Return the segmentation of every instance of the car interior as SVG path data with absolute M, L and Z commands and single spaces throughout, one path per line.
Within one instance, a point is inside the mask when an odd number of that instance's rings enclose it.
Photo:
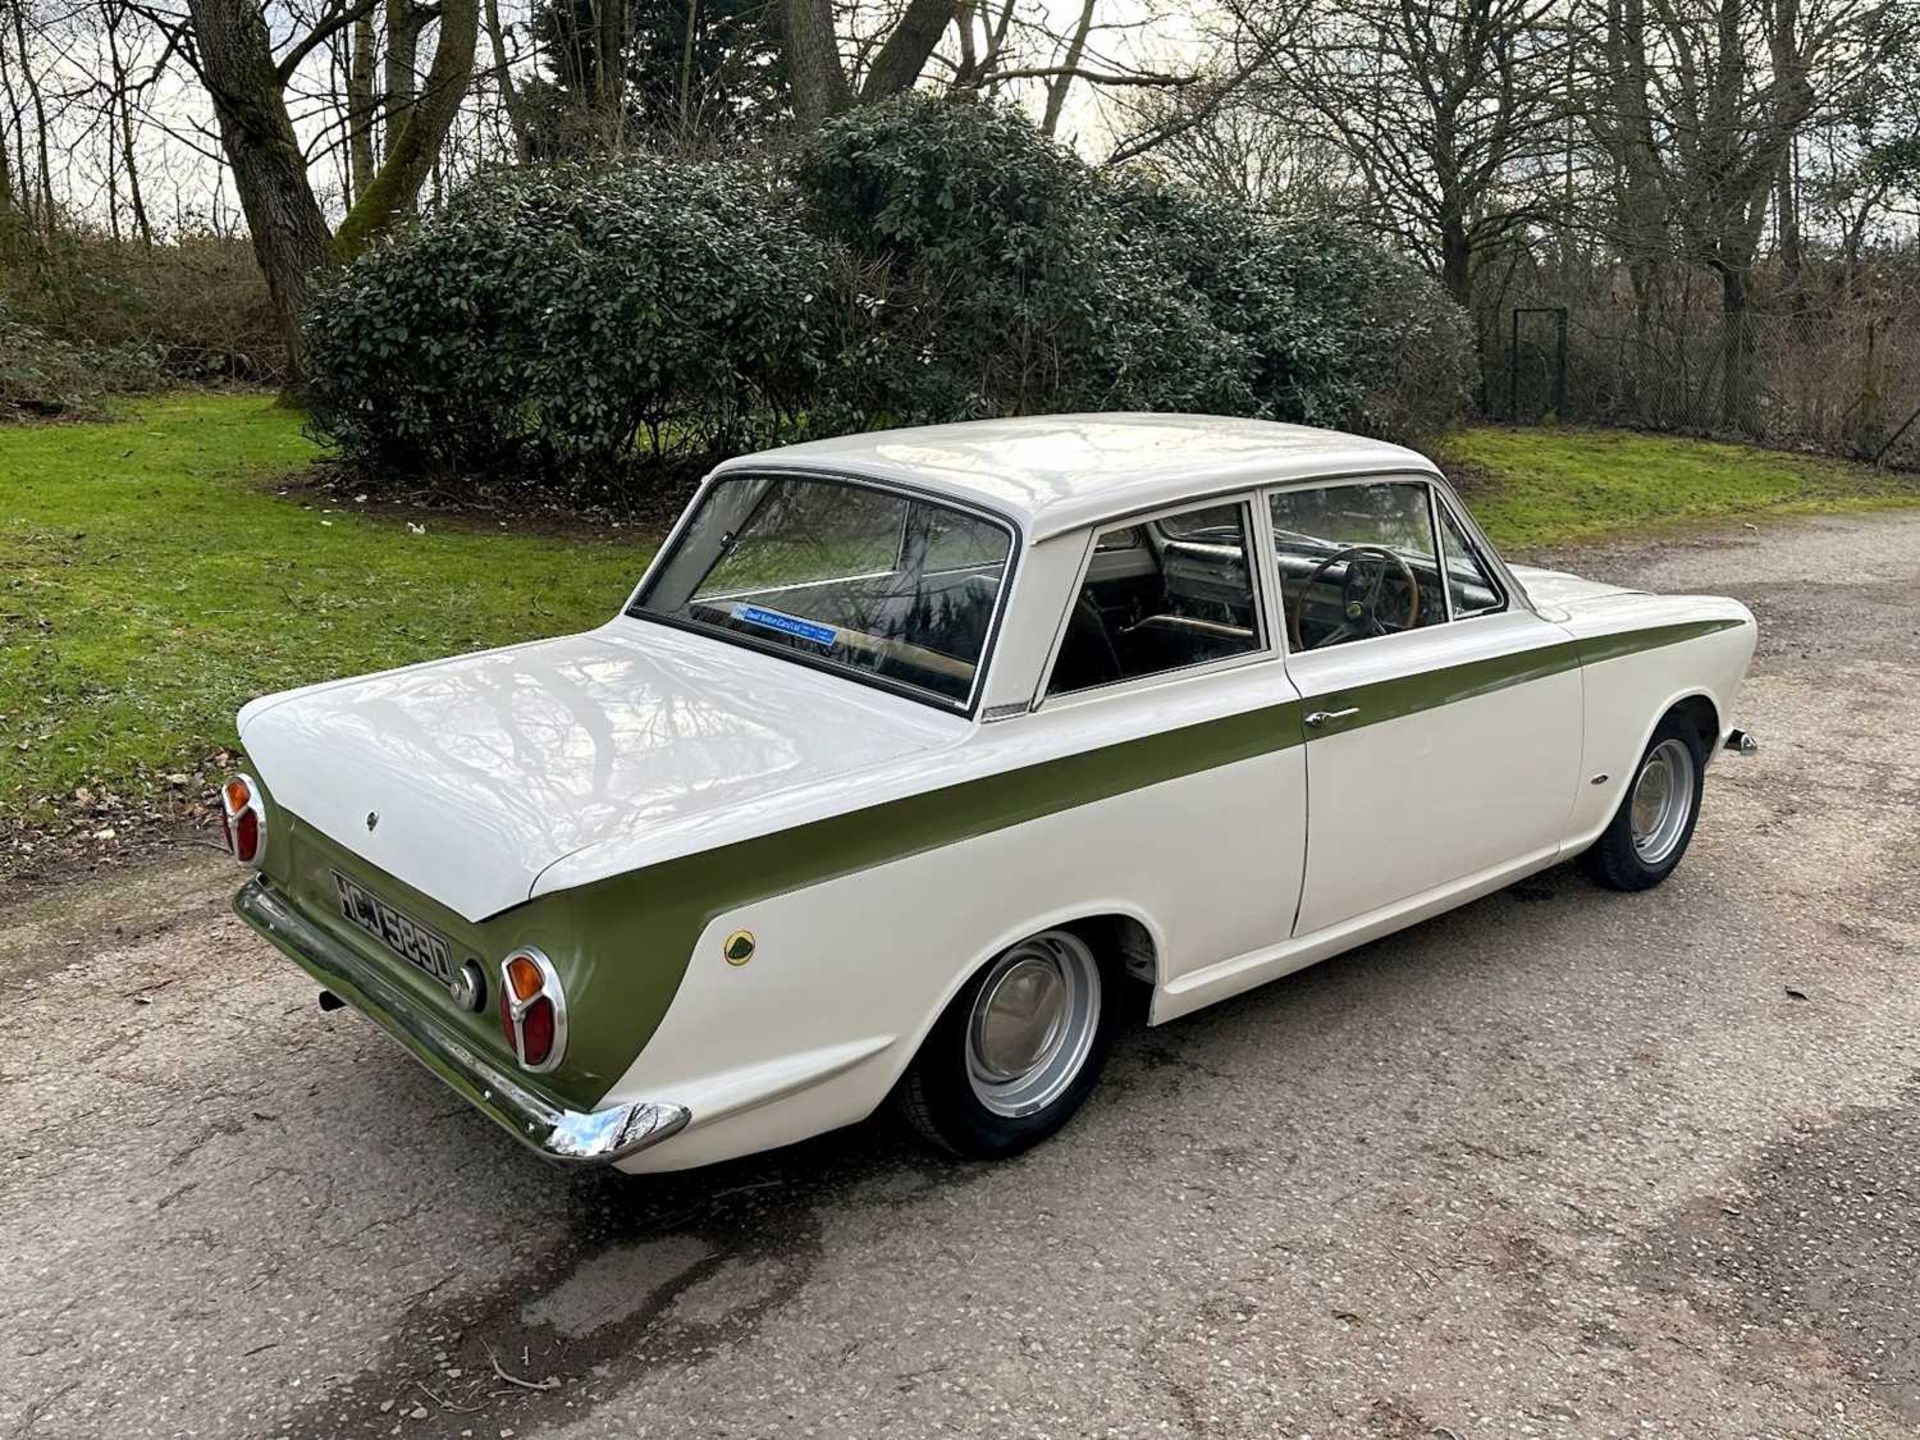
M 969 698 L 998 603 L 1013 538 L 1003 525 L 951 508 L 909 499 L 884 489 L 831 482 L 753 477 L 718 485 L 682 537 L 664 573 L 640 602 L 641 612 L 699 623 L 814 663 L 828 663 L 959 702 Z
M 695 600 L 690 613 L 704 622 L 806 653 L 822 653 L 837 663 L 955 699 L 965 699 L 971 688 L 978 658 L 984 651 L 1001 583 L 1000 564 L 934 574 L 897 571 L 760 591 L 746 590 Z M 803 623 L 832 631 L 830 641 L 814 640 L 809 630 L 781 631 L 772 617 L 803 617 Z
M 1446 536 L 1444 588 L 1428 488 L 1423 482 L 1374 482 L 1286 489 L 1271 496 L 1279 581 L 1289 645 L 1296 653 L 1436 624 L 1455 618 L 1500 609 L 1505 599 L 1449 513 L 1440 511 Z M 1068 623 L 1049 686 L 1049 694 L 1069 693 L 1262 649 L 1259 612 L 1248 562 L 1245 507 L 1236 502 L 1102 532 Z
M 1181 516 L 1103 532 L 1098 540 L 1085 583 L 1070 615 L 1048 693 L 1065 693 L 1262 649 L 1259 618 L 1247 553 L 1246 507 L 1235 504 L 1192 511 Z

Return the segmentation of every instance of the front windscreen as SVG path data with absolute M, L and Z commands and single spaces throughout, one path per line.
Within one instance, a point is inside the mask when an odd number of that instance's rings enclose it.
M 706 491 L 668 556 L 631 609 L 631 613 L 691 624 L 964 707 L 983 661 L 1009 558 L 1012 536 L 1004 524 L 898 491 L 832 480 L 748 475 L 719 481 Z

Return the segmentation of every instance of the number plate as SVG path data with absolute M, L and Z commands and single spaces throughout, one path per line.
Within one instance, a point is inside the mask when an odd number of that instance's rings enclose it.
M 400 957 L 446 985 L 453 984 L 454 972 L 450 943 L 436 932 L 408 917 L 345 875 L 332 872 L 341 914 L 357 927 L 380 941 Z

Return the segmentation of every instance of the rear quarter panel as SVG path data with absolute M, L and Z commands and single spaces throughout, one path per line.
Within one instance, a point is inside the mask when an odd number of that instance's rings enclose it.
M 710 912 L 667 1016 L 611 1097 L 663 1097 L 688 1106 L 696 1118 L 686 1132 L 622 1168 L 645 1170 L 694 1166 L 797 1139 L 863 1118 L 884 1099 L 953 995 L 983 963 L 1015 941 L 1054 925 L 1100 915 L 1124 915 L 1143 926 L 1153 943 L 1159 978 L 1214 963 L 1285 935 L 1296 906 L 1304 835 L 1304 767 L 1298 703 L 1280 665 L 1260 664 L 1235 675 L 1200 677 L 1157 692 L 1037 714 L 982 730 L 979 747 L 1002 752 L 991 786 L 1013 824 L 987 818 L 950 842 L 920 848 L 905 840 L 890 854 L 808 884 Z M 728 964 L 725 942 L 736 929 L 753 932 L 756 948 L 747 964 Z M 963 810 L 974 806 L 963 782 L 945 792 Z M 1074 792 L 1033 799 L 1061 782 L 1062 765 Z M 1128 740 L 1151 747 L 1143 765 Z

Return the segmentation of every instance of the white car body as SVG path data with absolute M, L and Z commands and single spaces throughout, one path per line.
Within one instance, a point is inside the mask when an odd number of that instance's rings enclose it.
M 1582 851 L 1610 822 L 1657 723 L 1680 703 L 1707 707 L 1715 749 L 1726 740 L 1756 634 L 1751 614 L 1730 598 L 1641 594 L 1501 563 L 1429 460 L 1393 445 L 1301 427 L 1204 417 L 1096 415 L 1020 419 L 859 435 L 730 460 L 705 485 L 748 473 L 816 475 L 900 488 L 1002 521 L 1015 539 L 984 668 L 964 707 L 948 709 L 625 611 L 594 631 L 268 696 L 240 712 L 240 737 L 270 800 L 265 887 L 291 893 L 273 851 L 294 830 L 431 923 L 524 943 L 512 927 L 639 874 L 725 875 L 657 1025 L 622 1069 L 555 1095 L 463 1036 L 468 1097 L 503 1074 L 574 1119 L 670 1101 L 678 1133 L 605 1157 L 632 1171 L 686 1168 L 797 1140 L 866 1117 L 888 1096 L 933 1024 L 969 977 L 1022 936 L 1103 916 L 1162 1023 L 1489 892 Z M 1383 476 L 1429 484 L 1503 594 L 1499 610 L 1290 654 L 1267 497 L 1274 490 Z M 1048 676 L 1100 532 L 1204 503 L 1245 501 L 1261 616 L 1258 652 L 1049 697 Z M 336 990 L 341 972 L 314 964 L 289 926 L 347 933 L 306 904 L 304 921 L 250 919 Z M 364 988 L 348 995 L 446 1076 L 450 1062 Z M 402 975 L 389 1000 L 431 1006 L 433 991 Z M 503 1116 L 489 1093 L 488 1112 L 554 1154 L 519 1112 Z M 722 953 L 740 931 L 754 937 L 750 964 Z M 583 927 L 606 912 L 578 902 Z

